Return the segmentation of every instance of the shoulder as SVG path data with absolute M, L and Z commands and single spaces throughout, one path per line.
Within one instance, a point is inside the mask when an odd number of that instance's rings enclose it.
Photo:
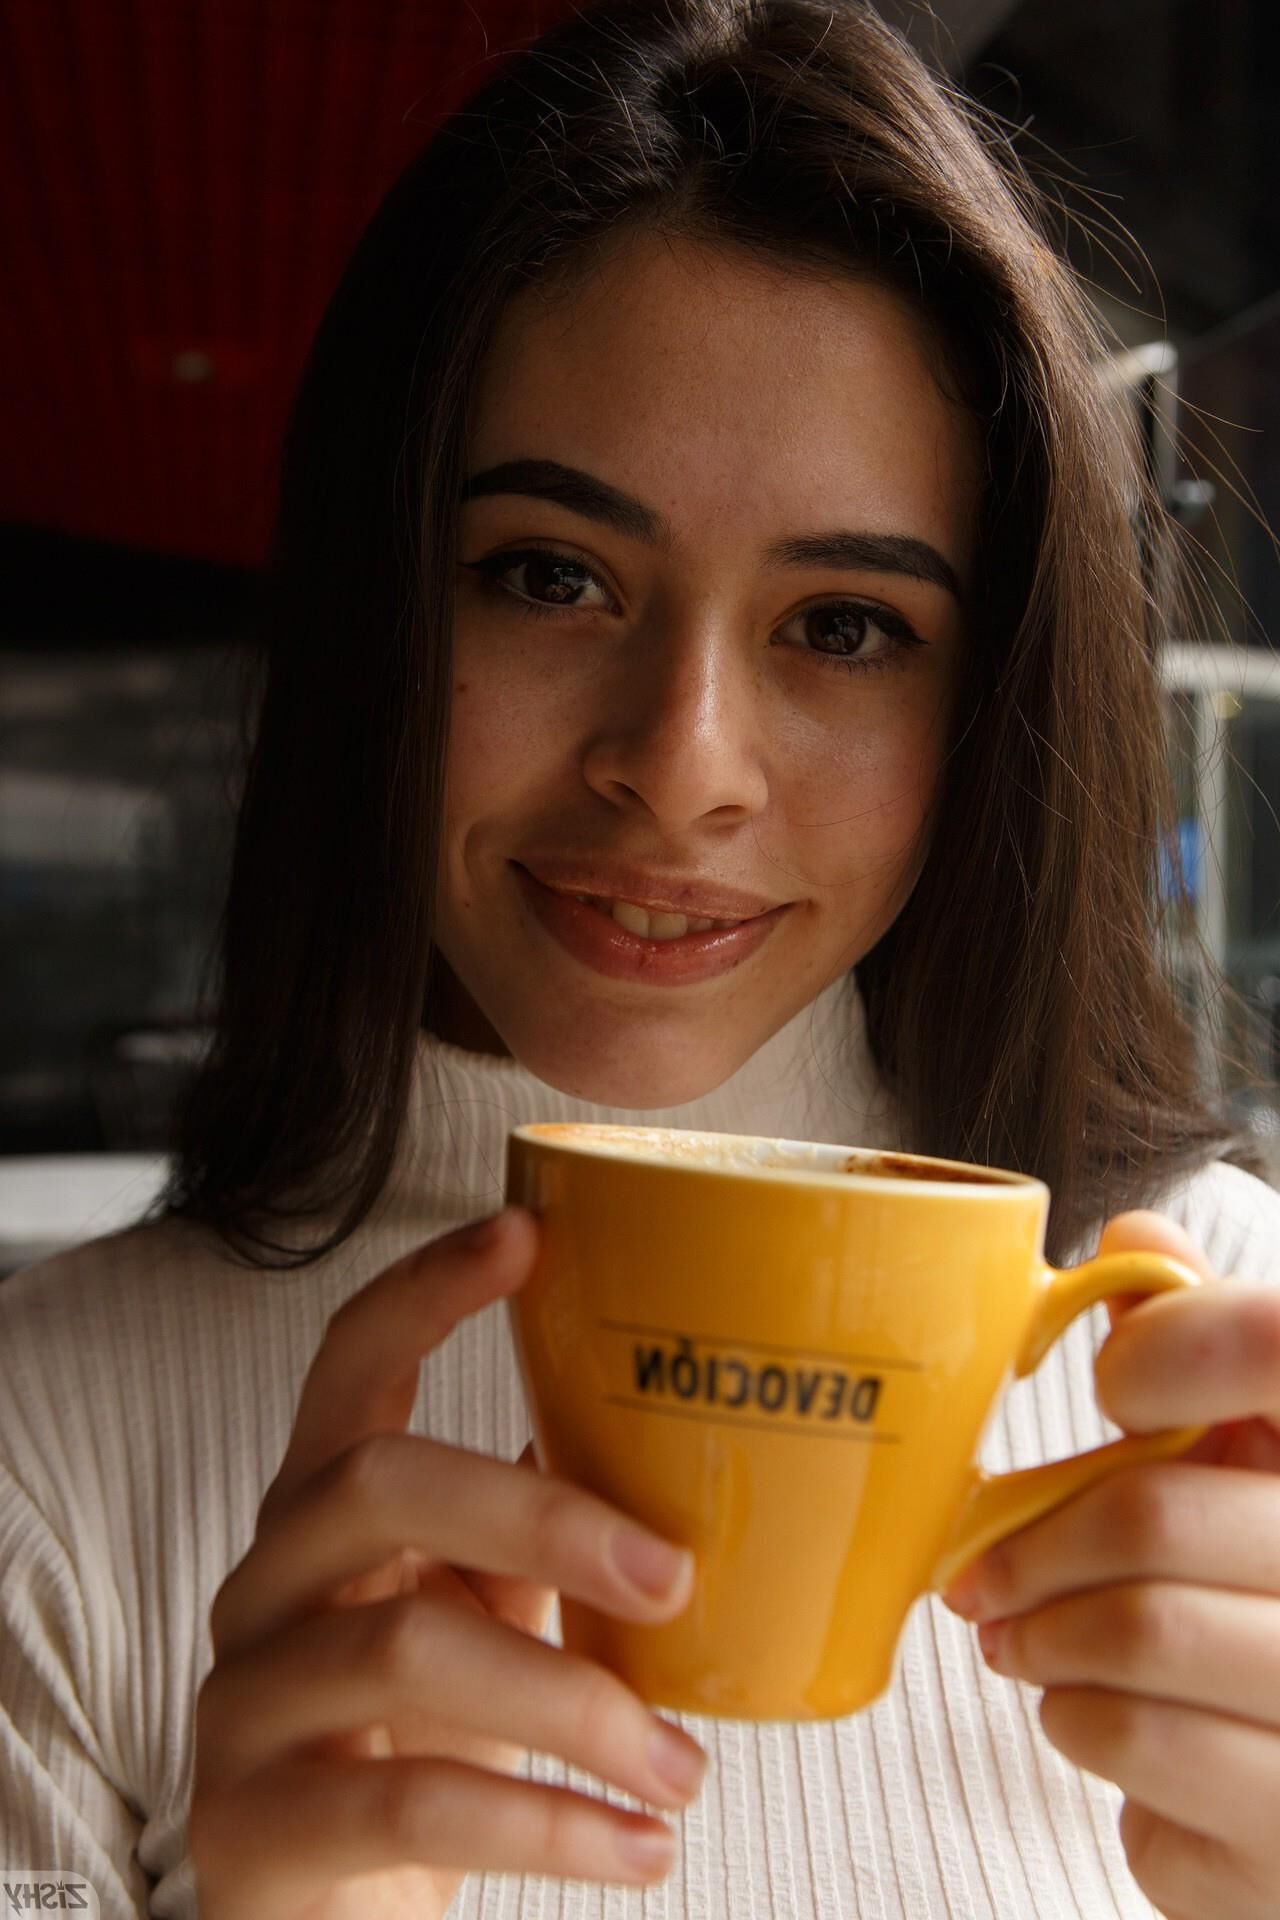
M 75 1499 L 102 1476 L 108 1457 L 125 1471 L 136 1490 L 150 1479 L 205 1478 L 232 1456 L 240 1474 L 256 1481 L 276 1470 L 309 1365 L 338 1306 L 420 1237 L 401 1224 L 370 1224 L 331 1253 L 305 1266 L 264 1270 L 233 1255 L 212 1230 L 172 1217 L 141 1225 L 71 1249 L 0 1281 L 0 1459 L 44 1508 L 46 1498 Z
M 277 1466 L 301 1384 L 331 1314 L 359 1277 L 356 1258 L 279 1272 L 251 1268 L 234 1258 L 213 1234 L 186 1222 L 164 1219 L 78 1246 L 0 1281 L 0 1463 L 65 1541 L 106 1532 L 127 1506 L 140 1521 L 153 1519 L 178 1486 L 208 1493 L 213 1476 L 234 1459 L 240 1477 L 257 1483 Z
M 134 1499 L 184 1444 L 210 1404 L 217 1406 L 235 1369 L 237 1351 L 257 1316 L 250 1290 L 199 1232 L 159 1221 L 88 1242 L 21 1270 L 0 1283 L 0 1463 L 67 1543 L 94 1523 L 108 1473 L 124 1475 Z M 217 1302 L 227 1310 L 219 1324 Z
M 1256 1176 L 1233 1164 L 1217 1161 L 1173 1183 L 1153 1203 L 1155 1210 L 1178 1222 L 1203 1249 L 1219 1273 L 1262 1284 L 1280 1285 L 1280 1193 Z
M 167 1217 L 87 1242 L 17 1272 L 0 1283 L 0 1370 L 16 1348 L 26 1362 L 46 1372 L 96 1362 L 122 1375 L 152 1366 L 162 1355 L 182 1363 L 193 1391 L 207 1378 L 203 1367 L 239 1352 L 253 1352 L 264 1335 L 300 1339 L 324 1327 L 325 1319 L 363 1279 L 363 1267 L 379 1256 L 379 1236 L 368 1232 L 309 1265 L 263 1269 L 236 1256 L 210 1228 Z
M 107 1371 L 116 1383 L 187 1355 L 212 1359 L 212 1349 L 231 1351 L 251 1336 L 252 1323 L 275 1316 L 294 1276 L 260 1272 L 237 1261 L 211 1233 L 182 1221 L 164 1219 L 87 1242 L 19 1271 L 0 1284 L 0 1373 L 8 1371 L 21 1399 L 23 1379 Z

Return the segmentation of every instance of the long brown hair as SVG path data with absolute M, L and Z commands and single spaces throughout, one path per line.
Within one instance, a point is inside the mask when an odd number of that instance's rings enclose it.
M 911 900 L 858 970 L 874 1050 L 916 1148 L 1033 1171 L 1054 1190 L 1050 1250 L 1064 1251 L 1111 1209 L 1151 1198 L 1169 1174 L 1208 1160 L 1230 1140 L 1199 1086 L 1191 1034 L 1161 958 L 1159 861 L 1170 812 L 1153 647 L 1160 627 L 1142 556 L 1162 516 L 1098 381 L 1100 338 L 1089 303 L 1048 240 L 1045 209 L 996 123 L 938 78 L 868 6 L 837 0 L 598 0 L 513 54 L 431 140 L 386 196 L 350 262 L 315 339 L 288 428 L 274 559 L 270 667 L 239 820 L 225 920 L 216 1042 L 186 1110 L 169 1210 L 210 1222 L 254 1260 L 290 1259 L 289 1224 L 316 1223 L 306 1258 L 337 1245 L 363 1221 L 388 1176 L 402 1125 L 433 961 L 432 928 L 449 713 L 452 598 L 469 397 L 505 302 L 530 283 L 573 285 L 608 238 L 639 226 L 735 248 L 794 270 L 878 275 L 910 293 L 933 319 L 986 437 L 988 467 L 969 677 L 931 848 Z

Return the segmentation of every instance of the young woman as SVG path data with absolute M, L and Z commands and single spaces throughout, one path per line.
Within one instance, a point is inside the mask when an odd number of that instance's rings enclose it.
M 234 857 L 218 1040 L 191 1106 L 167 1217 L 19 1275 L 0 1292 L 0 1700 L 6 1861 L 89 1878 L 106 1914 L 253 1920 L 634 1914 L 738 1917 L 1263 1920 L 1280 1883 L 1280 1197 L 1233 1164 L 1159 955 L 1162 748 L 1134 471 L 1100 389 L 1090 317 L 1001 141 L 868 10 L 807 0 L 605 0 L 508 60 L 390 192 L 350 265 L 317 338 L 287 440 L 270 670 Z M 849 1720 L 788 1727 L 659 1714 L 556 1642 L 558 1592 L 643 1622 L 679 1611 L 696 1576 L 685 1553 L 533 1465 L 503 1303 L 530 1271 L 537 1219 L 500 1206 L 509 1127 L 561 1116 L 917 1148 L 1033 1170 L 1053 1187 L 1052 1255 L 1123 1245 L 1171 1249 L 1219 1283 L 1122 1314 L 1093 1379 L 1095 1326 L 1083 1322 L 1007 1404 L 983 1458 L 1002 1466 L 1094 1445 L 1115 1427 L 1209 1426 L 1194 1457 L 1117 1474 L 987 1555 L 950 1598 L 913 1611 L 890 1694 Z

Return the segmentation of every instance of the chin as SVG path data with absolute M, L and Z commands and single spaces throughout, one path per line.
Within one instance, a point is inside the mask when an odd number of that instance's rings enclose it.
M 643 1033 L 614 1031 L 598 1046 L 591 1046 L 589 1036 L 580 1029 L 563 1046 L 549 1045 L 545 1029 L 527 1048 L 513 1041 L 512 1053 L 529 1072 L 561 1093 L 601 1106 L 637 1110 L 656 1110 L 684 1105 L 714 1091 L 737 1071 L 747 1056 L 727 1053 L 722 1046 L 709 1046 L 704 1053 L 687 1042 L 676 1046 L 658 1030 L 647 1041 Z

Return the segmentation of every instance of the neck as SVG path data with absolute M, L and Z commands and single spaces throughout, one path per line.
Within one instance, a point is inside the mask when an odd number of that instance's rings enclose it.
M 418 1060 L 395 1170 L 380 1206 L 407 1213 L 424 1237 L 500 1208 L 504 1197 L 507 1137 L 514 1126 L 536 1121 L 647 1125 L 856 1146 L 898 1147 L 896 1117 L 871 1060 L 856 981 L 851 973 L 841 976 L 764 1043 L 726 1082 L 693 1100 L 665 1108 L 640 1110 L 589 1102 L 538 1079 L 482 1028 L 450 1024 L 448 1038 L 433 1023 L 448 999 L 430 1000 L 428 1030 L 419 1035 Z

